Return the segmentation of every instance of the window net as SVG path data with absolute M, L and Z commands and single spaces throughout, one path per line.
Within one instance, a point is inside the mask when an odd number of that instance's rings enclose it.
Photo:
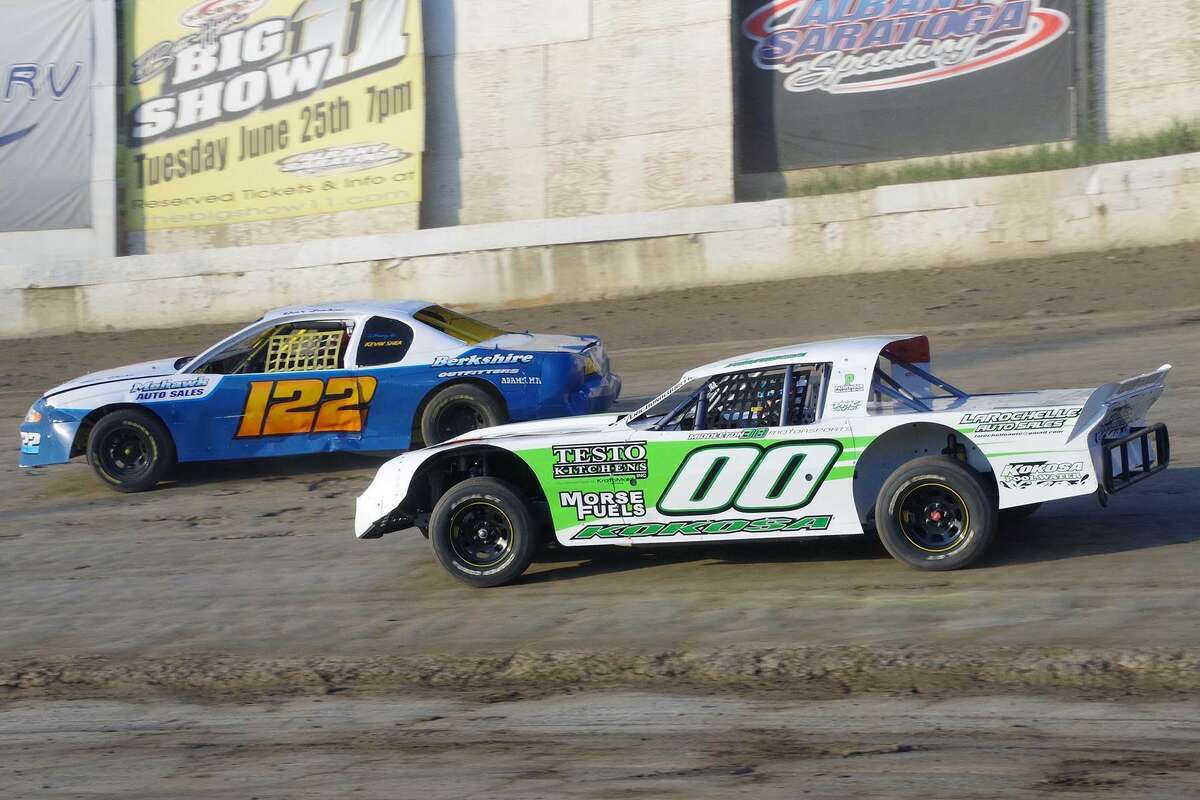
M 301 371 L 335 370 L 340 368 L 340 359 L 343 337 L 343 331 L 298 330 L 273 335 L 269 340 L 265 371 L 266 373 Z

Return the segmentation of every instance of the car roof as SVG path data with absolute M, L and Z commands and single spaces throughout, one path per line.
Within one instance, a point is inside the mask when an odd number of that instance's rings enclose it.
M 350 316 L 380 315 L 404 318 L 409 318 L 418 311 L 437 304 L 431 302 L 418 300 L 360 300 L 320 304 L 291 306 L 270 310 L 263 315 L 262 320 L 269 320 L 329 314 L 338 314 Z
M 744 368 L 765 369 L 795 363 L 833 363 L 835 368 L 850 365 L 854 368 L 873 367 L 881 352 L 890 345 L 898 342 L 925 338 L 917 334 L 892 334 L 838 339 L 794 344 L 727 358 L 691 370 L 684 375 L 683 380 L 688 381 Z

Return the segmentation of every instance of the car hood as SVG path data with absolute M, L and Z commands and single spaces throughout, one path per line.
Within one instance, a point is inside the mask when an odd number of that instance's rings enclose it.
M 177 373 L 176 364 L 182 359 L 174 358 L 143 362 L 115 368 L 93 372 L 64 383 L 51 389 L 45 393 L 45 397 L 73 390 L 101 384 L 156 377 Z

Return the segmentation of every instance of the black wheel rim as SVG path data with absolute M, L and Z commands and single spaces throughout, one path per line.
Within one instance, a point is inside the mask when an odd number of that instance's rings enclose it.
M 466 504 L 455 510 L 451 519 L 450 542 L 455 556 L 472 567 L 483 568 L 494 567 L 506 559 L 512 551 L 514 539 L 511 522 L 505 513 L 492 503 L 480 501 Z
M 486 426 L 486 422 L 481 411 L 473 405 L 465 403 L 455 403 L 446 407 L 439 412 L 435 422 L 435 428 L 441 441 L 445 441 Z
M 106 473 L 121 481 L 135 479 L 145 474 L 150 468 L 153 462 L 155 448 L 148 434 L 134 427 L 122 426 L 110 431 L 101 442 L 98 451 L 102 467 Z
M 949 551 L 961 544 L 970 529 L 970 514 L 965 502 L 959 494 L 944 484 L 928 483 L 909 488 L 901 499 L 899 506 L 899 522 L 902 533 L 917 548 L 930 553 L 941 553 Z

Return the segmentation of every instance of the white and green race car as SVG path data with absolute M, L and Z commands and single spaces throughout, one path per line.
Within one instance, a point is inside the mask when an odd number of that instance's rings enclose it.
M 389 461 L 357 502 L 356 534 L 366 540 L 415 526 L 428 536 L 438 559 L 450 574 L 473 586 L 497 586 L 519 578 L 550 535 L 563 547 L 787 539 L 876 532 L 897 560 L 924 570 L 963 568 L 982 556 L 1002 518 L 1022 518 L 1045 502 L 1090 494 L 1106 497 L 1167 468 L 1170 441 L 1165 426 L 1145 423 L 1146 410 L 1160 397 L 1169 368 L 1099 388 L 970 395 L 933 375 L 927 337 L 887 336 L 800 344 L 724 360 L 688 372 L 677 384 L 634 413 L 557 419 L 484 429 Z

